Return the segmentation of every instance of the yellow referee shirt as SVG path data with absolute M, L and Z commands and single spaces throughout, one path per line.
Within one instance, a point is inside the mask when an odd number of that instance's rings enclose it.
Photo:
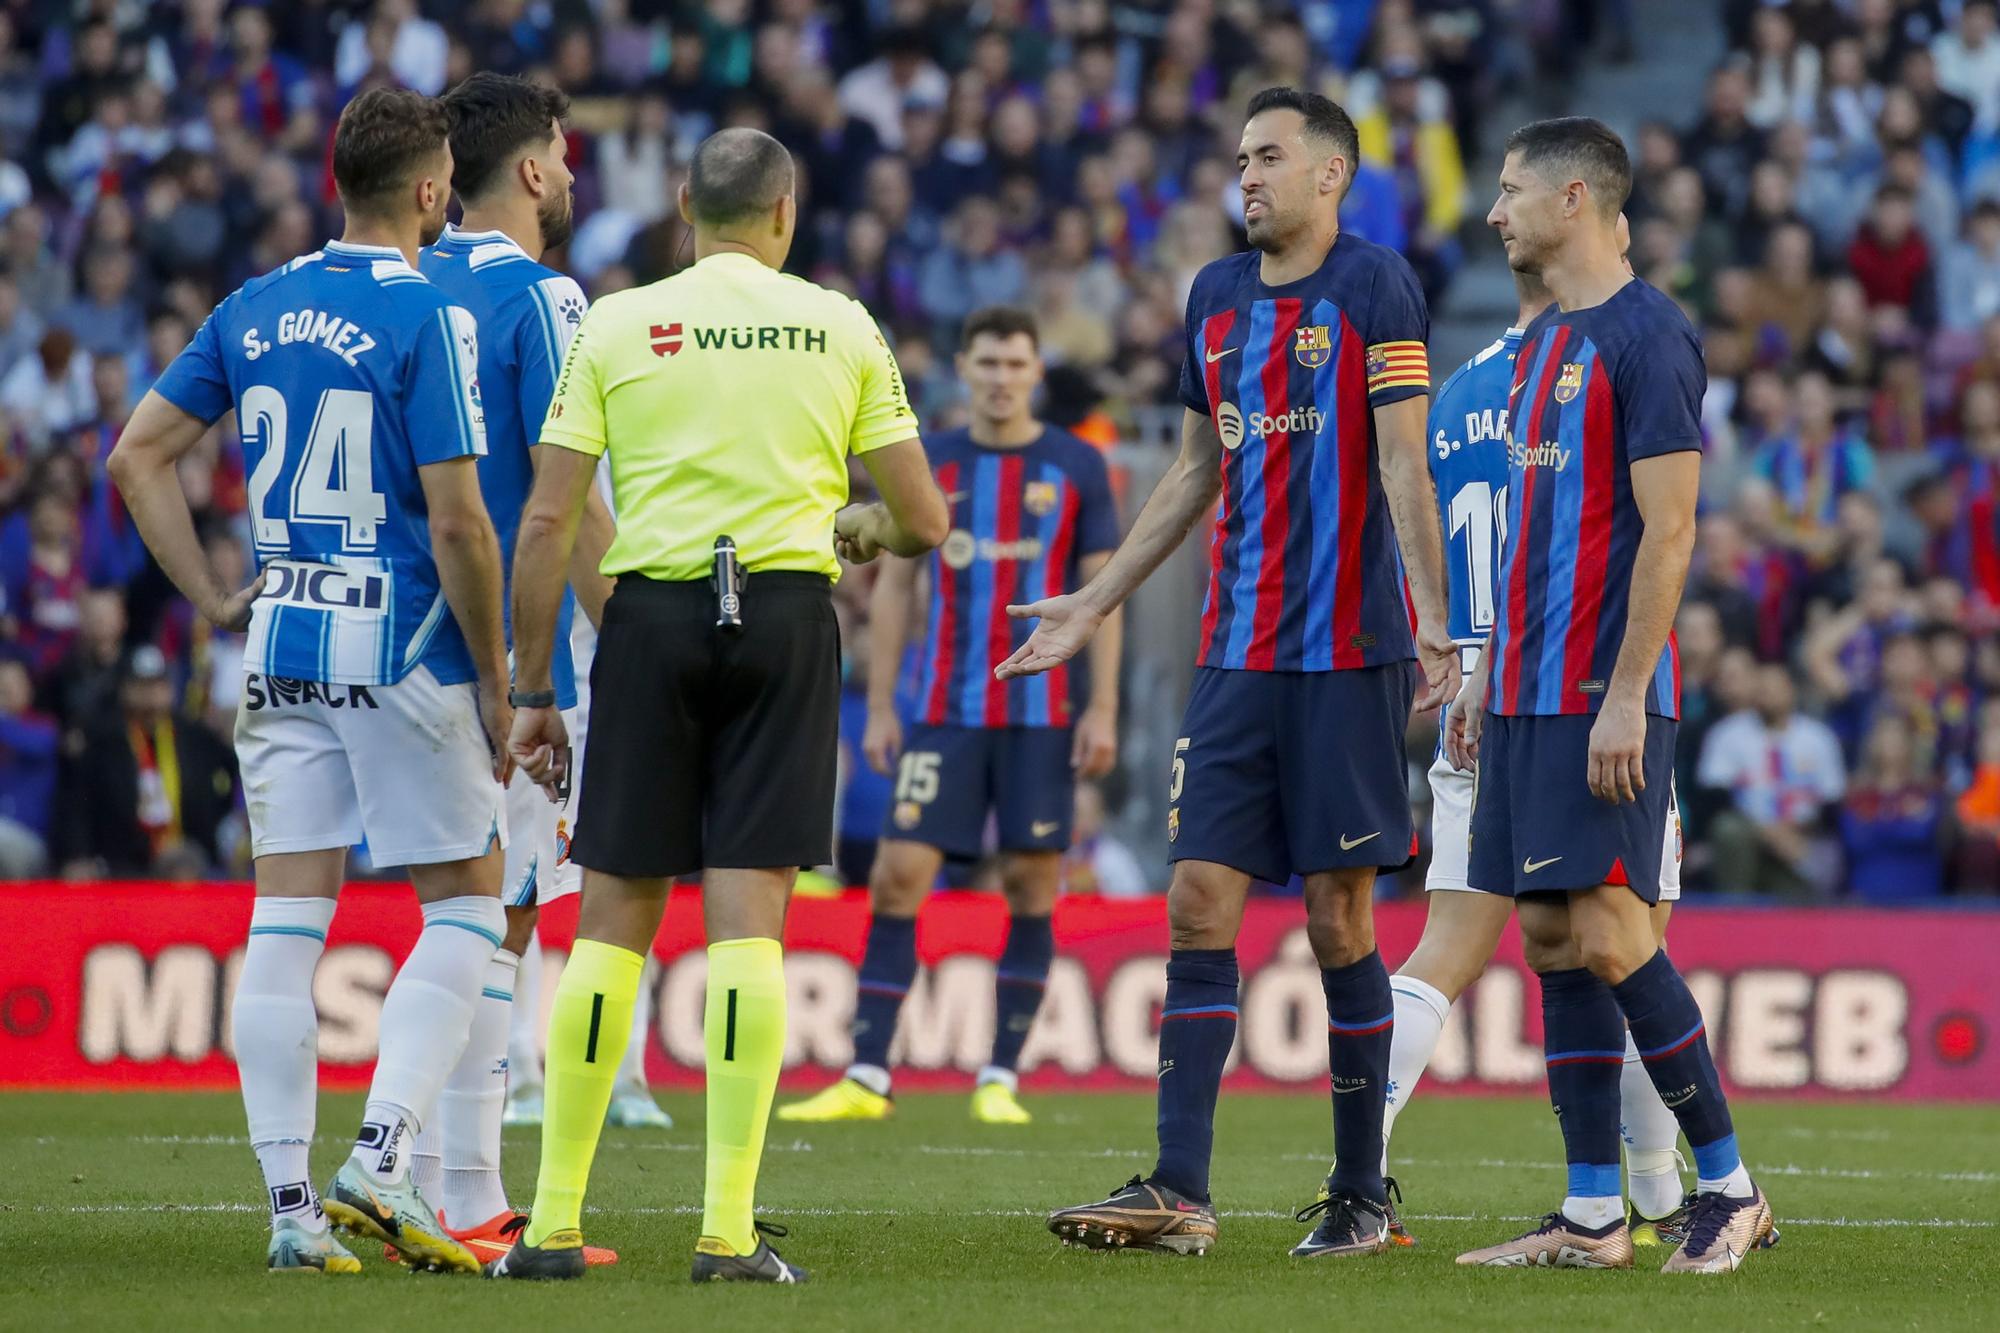
M 618 530 L 601 568 L 610 577 L 630 572 L 669 582 L 708 577 L 716 537 L 732 536 L 746 570 L 803 570 L 839 577 L 831 536 L 834 515 L 850 496 L 846 458 L 916 436 L 919 428 L 894 357 L 870 314 L 854 299 L 771 269 L 750 256 L 725 251 L 652 285 L 604 296 L 593 304 L 571 342 L 539 440 L 610 460 Z

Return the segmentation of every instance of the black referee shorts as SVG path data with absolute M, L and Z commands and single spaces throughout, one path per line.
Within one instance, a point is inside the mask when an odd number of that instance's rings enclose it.
M 714 597 L 707 581 L 660 582 L 625 574 L 607 602 L 591 676 L 592 707 L 585 759 L 590 788 L 579 817 L 571 855 L 583 867 L 626 877 L 683 876 L 705 868 L 803 868 L 831 860 L 839 722 L 840 644 L 829 579 L 816 573 L 773 571 L 747 575 L 740 635 L 725 635 L 714 627 Z

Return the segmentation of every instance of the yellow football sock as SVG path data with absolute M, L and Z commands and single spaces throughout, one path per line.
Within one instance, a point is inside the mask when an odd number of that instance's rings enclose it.
M 553 1232 L 579 1227 L 583 1196 L 611 1094 L 628 1040 L 644 963 L 642 955 L 602 942 L 578 939 L 562 973 L 549 1023 L 541 1163 L 526 1243 L 540 1246 Z
M 786 1005 L 782 947 L 776 939 L 746 938 L 710 945 L 705 1016 L 707 1139 L 703 1237 L 719 1240 L 741 1255 L 753 1253 L 758 1242 L 753 1223 L 755 1189 L 771 1106 L 784 1052 Z

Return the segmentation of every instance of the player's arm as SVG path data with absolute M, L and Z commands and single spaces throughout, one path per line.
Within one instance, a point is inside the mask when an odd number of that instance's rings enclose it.
M 523 296 L 533 306 L 533 317 L 516 320 L 519 373 L 516 377 L 519 419 L 526 424 L 546 419 L 561 368 L 588 304 L 580 286 L 567 275 L 552 275 L 534 284 Z M 612 517 L 600 491 L 593 487 L 580 521 L 568 568 L 569 583 L 593 628 L 600 625 L 602 609 L 611 589 L 611 581 L 599 571 L 615 531 Z M 538 478 L 544 459 L 544 451 L 537 446 L 529 451 Z
M 613 581 L 601 572 L 601 564 L 615 534 L 615 524 L 598 486 L 590 485 L 584 498 L 566 568 L 568 585 L 575 591 L 578 603 L 594 629 L 601 626 L 603 608 L 612 591 Z M 538 446 L 529 450 L 534 470 L 534 487 L 539 487 L 545 463 L 550 456 L 549 448 Z M 519 633 L 516 629 L 517 677 L 519 670 Z M 571 455 L 575 451 L 557 450 Z
M 211 425 L 150 390 L 134 411 L 108 459 L 107 469 L 146 545 L 175 586 L 205 618 L 221 628 L 240 631 L 248 626 L 252 604 L 264 585 L 262 573 L 245 589 L 229 589 L 218 579 L 202 547 L 175 465 L 198 444 Z
M 949 524 L 949 509 L 933 477 L 919 437 L 913 436 L 860 453 L 861 459 L 882 499 L 876 503 L 849 505 L 835 516 L 836 550 L 851 563 L 866 563 L 884 552 L 909 558 L 931 551 L 945 539 Z
M 1222 443 L 1211 418 L 1190 408 L 1184 412 L 1181 447 L 1175 460 L 1157 484 L 1126 538 L 1078 592 L 1006 609 L 1010 617 L 1040 620 L 1031 637 L 995 671 L 1000 679 L 1043 672 L 1074 656 L 1157 567 L 1179 546 L 1197 521 L 1212 509 L 1220 491 Z
M 1447 631 L 1448 603 L 1441 531 L 1436 493 L 1427 455 L 1428 397 L 1420 395 L 1377 406 L 1373 410 L 1378 443 L 1379 469 L 1417 615 L 1417 643 L 1428 687 L 1416 705 L 1422 710 L 1451 701 L 1460 685 L 1458 651 Z
M 896 689 L 915 598 L 918 566 L 914 560 L 897 558 L 882 562 L 870 594 L 868 635 L 870 655 L 867 684 L 867 713 L 861 750 L 870 766 L 878 773 L 889 774 L 902 744 L 901 727 L 895 706 Z
M 502 569 L 498 540 L 478 482 L 476 456 L 463 456 L 419 466 L 418 475 L 425 496 L 433 557 L 445 599 L 465 639 L 475 667 L 482 719 L 495 760 L 495 778 L 505 784 L 513 766 L 504 746 L 512 724 L 512 707 L 507 703 L 508 679 L 505 633 L 502 616 Z
M 1643 761 L 1646 726 L 1646 694 L 1673 625 L 1694 546 L 1700 453 L 1684 451 L 1636 459 L 1631 463 L 1631 488 L 1644 528 L 1635 558 L 1624 639 L 1590 739 L 1588 779 L 1593 794 L 1615 803 L 1634 800 L 1644 788 Z
M 1081 777 L 1096 778 L 1109 773 L 1116 763 L 1122 646 L 1122 607 L 1106 616 L 1088 648 L 1090 679 L 1089 704 L 1078 718 L 1074 731 L 1072 765 Z M 1100 574 L 1112 558 L 1109 551 L 1083 556 L 1077 567 L 1086 584 Z

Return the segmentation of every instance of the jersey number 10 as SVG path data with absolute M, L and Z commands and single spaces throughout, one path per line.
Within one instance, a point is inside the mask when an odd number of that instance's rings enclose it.
M 269 511 L 269 495 L 287 475 L 289 413 L 283 394 L 268 385 L 247 387 L 239 407 L 240 430 L 246 444 L 255 439 L 262 449 L 248 482 L 249 507 L 255 543 L 261 551 L 290 551 L 289 522 L 341 524 L 343 552 L 372 550 L 377 544 L 377 528 L 386 520 L 386 498 L 373 487 L 372 431 L 373 395 L 361 390 L 333 388 L 322 392 L 302 454 L 288 481 L 289 501 L 276 516 Z
M 1450 537 L 1455 540 L 1464 532 L 1472 629 L 1483 631 L 1491 629 L 1495 620 L 1494 577 L 1499 554 L 1507 537 L 1507 487 L 1503 485 L 1496 490 L 1484 480 L 1466 483 L 1456 491 L 1449 506 Z

